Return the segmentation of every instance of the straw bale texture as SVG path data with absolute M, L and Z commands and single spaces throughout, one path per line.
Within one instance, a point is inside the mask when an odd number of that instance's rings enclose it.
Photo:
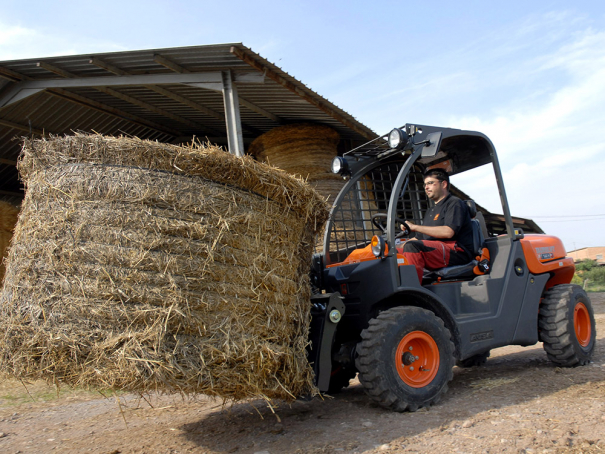
M 272 165 L 292 173 L 299 169 L 303 172 L 309 169 L 314 173 L 330 171 L 331 162 L 336 153 L 336 147 L 339 141 L 339 134 L 329 126 L 302 123 L 277 127 L 255 139 L 249 147 L 248 153 L 264 161 L 269 160 Z M 300 173 L 301 176 L 306 177 L 305 173 Z
M 5 259 L 7 256 L 10 243 L 17 220 L 18 219 L 19 209 L 4 201 L 0 201 L 0 288 L 1 288 L 5 272 Z
M 334 175 L 331 171 L 331 162 L 337 154 L 337 147 L 339 140 L 339 133 L 327 126 L 314 124 L 301 123 L 277 127 L 255 139 L 249 147 L 248 152 L 262 162 L 268 163 L 294 175 L 299 175 L 331 204 L 334 200 L 344 185 L 344 180 L 338 175 Z M 316 240 L 315 250 L 320 253 L 323 249 L 323 237 L 319 236 Z
M 43 378 L 51 382 L 144 392 L 153 390 L 214 395 L 233 400 L 251 397 L 290 399 L 315 390 L 305 353 L 310 315 L 308 276 L 314 236 L 324 223 L 328 213 L 321 197 L 300 180 L 248 158 L 237 158 L 213 146 L 194 145 L 187 148 L 126 138 L 78 135 L 47 140 L 25 141 L 19 167 L 28 189 L 8 261 L 0 318 L 0 369 L 22 379 Z
M 294 175 L 298 175 L 307 180 L 320 194 L 333 200 L 344 184 L 341 178 L 331 173 L 331 164 L 333 159 L 337 154 L 337 147 L 339 140 L 339 133 L 327 126 L 303 123 L 277 127 L 255 139 L 250 146 L 248 152 L 262 162 L 267 162 Z

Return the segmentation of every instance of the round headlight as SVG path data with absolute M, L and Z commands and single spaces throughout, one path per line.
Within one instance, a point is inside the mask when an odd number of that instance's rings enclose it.
M 397 149 L 402 147 L 405 143 L 406 135 L 401 129 L 395 128 L 389 133 L 388 140 L 389 147 L 393 149 Z
M 333 173 L 338 174 L 344 175 L 344 174 L 348 173 L 348 164 L 346 160 L 342 157 L 338 156 L 334 158 L 332 162 L 331 169 Z
M 381 237 L 374 235 L 371 240 L 371 250 L 373 254 L 377 257 L 381 257 L 383 254 L 385 249 L 385 245 L 384 241 Z
M 342 168 L 342 158 L 340 157 L 335 157 L 332 162 L 331 167 L 332 172 L 336 174 L 340 173 L 340 172 Z

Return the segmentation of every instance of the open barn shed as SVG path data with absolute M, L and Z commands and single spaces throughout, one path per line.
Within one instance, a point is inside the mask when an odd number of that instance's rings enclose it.
M 309 122 L 329 126 L 340 134 L 340 149 L 349 149 L 377 136 L 374 132 L 351 116 L 242 44 L 212 45 L 6 61 L 0 62 L 0 197 L 20 199 L 22 194 L 15 165 L 20 151 L 19 137 L 49 134 L 69 134 L 75 131 L 95 132 L 107 135 L 128 135 L 175 144 L 191 141 L 194 136 L 223 146 L 235 155 L 242 155 L 250 142 L 263 133 L 283 124 Z

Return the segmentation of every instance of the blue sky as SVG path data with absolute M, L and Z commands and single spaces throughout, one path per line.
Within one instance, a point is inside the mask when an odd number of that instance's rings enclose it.
M 395 1 L 247 1 L 213 2 L 107 1 L 101 2 L 0 0 L 0 60 L 99 52 L 236 42 L 242 42 L 381 134 L 406 122 L 479 130 L 490 136 L 498 151 L 513 215 L 534 218 L 548 233 L 562 237 L 567 250 L 589 246 L 605 246 L 605 202 L 600 183 L 605 174 L 605 1 L 431 1 L 417 2 Z M 487 208 L 500 212 L 498 196 L 493 191 L 493 178 L 479 170 L 471 176 L 459 176 L 453 181 Z

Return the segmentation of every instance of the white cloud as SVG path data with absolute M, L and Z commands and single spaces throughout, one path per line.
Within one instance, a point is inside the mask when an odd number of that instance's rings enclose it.
M 15 45 L 16 42 L 17 44 L 20 40 L 27 39 L 30 37 L 35 35 L 35 31 L 23 27 L 17 26 L 8 26 L 4 24 L 0 28 L 0 45 L 5 46 Z
M 454 49 L 448 49 L 425 58 L 406 60 L 379 73 L 364 73 L 356 84 L 343 86 L 336 99 L 342 99 L 346 110 L 360 114 L 360 119 L 380 133 L 407 121 L 481 131 L 490 137 L 498 152 L 511 211 L 515 216 L 532 217 L 548 232 L 560 236 L 567 248 L 605 245 L 605 228 L 598 221 L 575 222 L 540 222 L 540 216 L 563 216 L 605 213 L 605 207 L 599 187 L 601 175 L 605 175 L 605 141 L 602 137 L 605 114 L 605 33 L 592 27 L 590 18 L 567 12 L 554 12 L 539 16 L 535 15 L 522 18 L 516 23 L 508 23 Z M 453 182 L 482 205 L 496 212 L 502 211 L 492 169 L 483 169 L 454 177 Z
M 587 29 L 568 34 L 566 42 L 532 60 L 535 65 L 531 77 L 546 83 L 557 80 L 557 88 L 543 92 L 540 97 L 534 99 L 526 96 L 511 99 L 505 109 L 499 109 L 493 115 L 450 117 L 448 123 L 464 129 L 478 130 L 488 135 L 498 150 L 509 202 L 513 215 L 532 217 L 547 231 L 561 237 L 569 250 L 575 247 L 605 245 L 605 230 L 598 221 L 572 222 L 540 222 L 540 216 L 555 216 L 588 215 L 605 212 L 599 181 L 605 173 L 605 142 L 601 136 L 605 118 L 605 33 Z M 469 194 L 477 194 L 477 202 L 481 204 L 484 197 L 487 207 L 496 210 L 499 204 L 496 196 L 484 194 L 491 178 L 469 176 L 456 183 Z M 519 67 L 526 67 L 526 62 L 521 61 Z
M 104 52 L 126 50 L 124 46 L 113 41 L 107 40 L 81 39 L 75 40 L 67 34 L 52 34 L 19 25 L 11 25 L 0 21 L 0 60 L 7 60 L 66 55 L 70 55 L 88 52 Z

